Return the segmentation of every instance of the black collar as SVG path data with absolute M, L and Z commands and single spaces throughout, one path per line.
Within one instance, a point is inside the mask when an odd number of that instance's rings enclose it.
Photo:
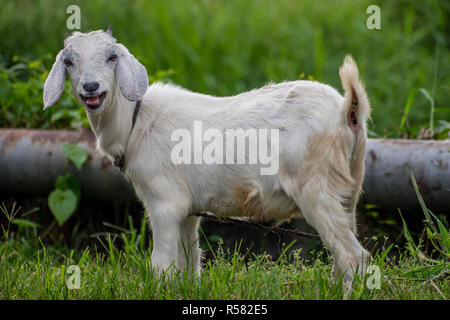
M 114 166 L 116 166 L 122 172 L 124 172 L 125 158 L 125 154 L 120 154 L 122 155 L 117 155 L 114 160 Z M 141 102 L 141 100 L 137 100 L 136 103 L 132 119 L 132 126 L 130 134 L 130 136 L 132 132 L 135 125 L 138 113 L 140 108 Z

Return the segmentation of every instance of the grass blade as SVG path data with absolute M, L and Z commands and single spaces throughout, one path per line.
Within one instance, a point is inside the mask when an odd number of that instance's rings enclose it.
M 408 95 L 407 101 L 405 106 L 404 113 L 403 117 L 402 117 L 399 129 L 403 129 L 406 121 L 406 119 L 411 109 L 414 98 L 418 91 L 417 87 L 413 89 L 411 89 Z
M 404 235 L 407 241 L 410 246 L 410 251 L 415 257 L 419 259 L 418 250 L 418 249 L 407 227 L 407 225 L 401 213 L 400 209 L 398 209 L 400 216 L 402 220 L 403 225 L 403 229 Z
M 421 207 L 426 219 L 426 221 L 429 225 L 433 232 L 437 233 L 437 231 L 432 221 L 431 217 L 429 213 L 429 209 L 427 208 L 422 196 L 420 192 L 411 167 L 408 165 L 411 180 L 418 199 Z
M 430 131 L 433 131 L 434 129 L 434 119 L 435 107 L 435 103 L 433 98 L 429 92 L 425 89 L 423 88 L 419 88 L 419 92 L 421 92 L 430 103 L 430 120 L 429 127 Z
M 446 250 L 443 252 L 446 254 L 450 257 L 450 239 L 449 232 L 439 218 L 430 211 L 430 213 L 436 221 L 437 222 L 440 233 L 441 239 L 439 242 L 442 248 L 442 250 Z
M 296 243 L 297 240 L 293 240 L 282 252 L 281 254 L 276 261 L 276 264 L 278 264 L 284 256 L 288 250 L 292 245 Z

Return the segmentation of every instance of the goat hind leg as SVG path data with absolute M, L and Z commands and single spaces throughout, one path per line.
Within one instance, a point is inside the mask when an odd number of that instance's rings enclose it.
M 325 246 L 333 256 L 336 274 L 344 274 L 344 284 L 348 289 L 351 285 L 355 271 L 361 274 L 364 273 L 367 266 L 367 260 L 370 255 L 361 245 L 352 231 L 352 222 L 339 200 L 327 192 L 326 188 L 318 191 L 314 182 L 305 184 L 298 194 L 293 197 L 301 211 L 305 219 L 319 234 Z

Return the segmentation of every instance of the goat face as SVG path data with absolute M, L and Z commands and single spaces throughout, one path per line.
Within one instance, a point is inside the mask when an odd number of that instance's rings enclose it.
M 59 52 L 44 85 L 44 109 L 54 105 L 62 95 L 66 74 L 69 74 L 73 91 L 76 98 L 85 108 L 89 113 L 98 114 L 108 108 L 115 94 L 121 94 L 130 101 L 141 100 L 148 87 L 148 80 L 146 68 L 136 60 L 122 44 L 117 43 L 111 34 L 111 30 L 105 31 L 100 30 L 84 34 L 77 32 L 65 39 L 64 49 Z

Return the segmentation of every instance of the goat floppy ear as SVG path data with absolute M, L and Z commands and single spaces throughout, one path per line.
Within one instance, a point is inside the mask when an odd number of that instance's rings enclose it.
M 63 49 L 58 54 L 50 72 L 45 82 L 44 87 L 43 99 L 44 101 L 44 110 L 50 107 L 56 103 L 60 98 L 63 92 L 66 75 L 66 70 L 63 61 Z
M 116 68 L 116 74 L 121 92 L 126 99 L 130 101 L 136 101 L 142 99 L 149 86 L 149 82 L 146 68 L 140 63 L 134 57 L 122 44 L 118 44 L 120 50 L 118 56 Z

